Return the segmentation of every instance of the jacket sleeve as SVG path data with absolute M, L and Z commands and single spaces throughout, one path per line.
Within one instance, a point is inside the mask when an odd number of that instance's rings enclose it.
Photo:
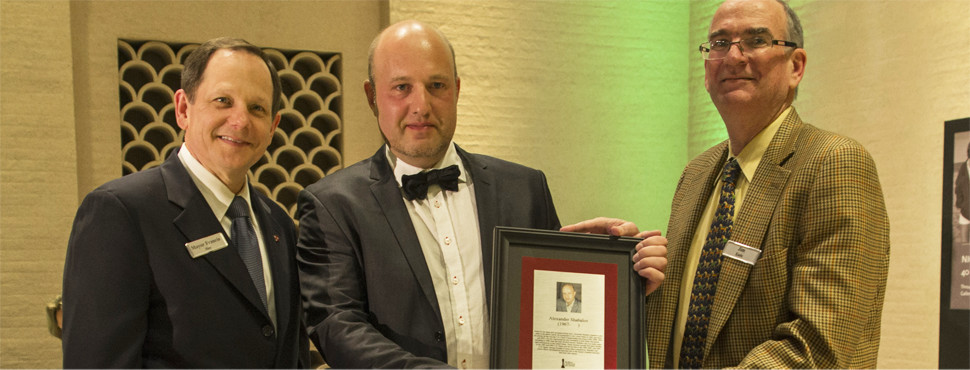
M 314 195 L 305 190 L 298 195 L 300 228 L 298 246 L 298 263 L 300 271 L 302 291 L 310 337 L 330 366 L 336 368 L 448 368 L 447 364 L 428 357 L 419 357 L 405 350 L 381 333 L 369 320 L 367 295 L 363 267 L 354 232 L 345 221 L 336 216 Z
M 786 299 L 790 319 L 776 326 L 771 339 L 753 348 L 737 367 L 746 368 L 875 368 L 882 310 L 889 260 L 889 224 L 883 196 L 874 162 L 864 148 L 852 142 L 834 147 L 822 158 L 813 182 L 809 184 L 802 215 L 789 248 L 790 285 Z
M 545 207 L 543 209 L 545 210 L 542 222 L 545 224 L 544 228 L 557 231 L 562 227 L 556 211 L 546 177 L 542 171 L 536 170 L 541 181 L 541 192 L 543 195 L 544 203 Z
M 151 280 L 143 237 L 126 205 L 111 192 L 96 190 L 85 197 L 77 212 L 68 246 L 63 279 L 63 367 L 68 368 L 142 368 L 142 349 L 147 329 L 147 314 Z

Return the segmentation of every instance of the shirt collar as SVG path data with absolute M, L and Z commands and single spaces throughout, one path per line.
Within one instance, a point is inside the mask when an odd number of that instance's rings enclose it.
M 394 172 L 395 178 L 399 186 L 402 186 L 402 179 L 404 175 L 413 175 L 427 170 L 444 168 L 453 165 L 457 165 L 460 171 L 459 182 L 467 182 L 467 174 L 460 158 L 457 153 L 455 143 L 449 142 L 447 151 L 442 159 L 436 164 L 429 169 L 425 169 L 411 165 L 396 157 L 389 148 L 389 146 L 385 145 L 385 154 Z
M 746 180 L 750 182 L 754 177 L 755 172 L 759 165 L 772 139 L 780 127 L 782 122 L 786 119 L 792 110 L 792 106 L 788 106 L 774 121 L 755 136 L 736 157 L 742 172 Z M 733 153 L 730 147 L 730 141 L 729 144 L 728 153 Z
M 184 166 L 195 184 L 203 195 L 215 215 L 220 219 L 225 216 L 228 208 L 235 196 L 241 196 L 253 209 L 251 200 L 248 181 L 239 194 L 235 194 L 213 174 L 204 167 L 191 153 L 187 146 L 183 143 L 179 151 L 178 156 Z

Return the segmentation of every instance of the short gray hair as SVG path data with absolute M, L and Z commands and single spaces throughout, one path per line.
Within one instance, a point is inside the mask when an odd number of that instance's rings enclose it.
M 783 7 L 786 13 L 787 23 L 787 36 L 788 40 L 796 43 L 799 47 L 804 49 L 804 39 L 802 26 L 799 18 L 793 9 L 789 6 L 787 2 L 783 0 L 777 0 Z

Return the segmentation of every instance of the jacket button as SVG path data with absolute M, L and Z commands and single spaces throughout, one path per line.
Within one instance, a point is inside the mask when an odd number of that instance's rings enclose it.
M 435 341 L 438 342 L 443 342 L 444 340 L 444 336 L 443 332 L 439 331 L 436 331 L 434 334 Z
M 275 331 L 272 325 L 266 325 L 262 327 L 262 334 L 266 337 L 270 337 L 274 335 Z

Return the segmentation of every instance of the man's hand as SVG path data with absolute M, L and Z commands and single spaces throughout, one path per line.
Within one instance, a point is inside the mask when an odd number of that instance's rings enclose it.
M 640 276 L 646 278 L 645 291 L 648 296 L 658 288 L 664 279 L 664 272 L 667 264 L 666 253 L 667 239 L 661 235 L 660 230 L 653 230 L 640 232 L 634 223 L 620 219 L 602 217 L 599 217 L 563 227 L 559 230 L 561 231 L 606 234 L 616 236 L 629 236 L 644 239 L 636 245 L 636 252 L 633 257 L 634 269 Z
M 587 220 L 574 224 L 563 227 L 559 230 L 561 231 L 587 233 L 606 234 L 616 236 L 638 236 L 639 231 L 635 223 L 615 218 L 598 217 L 593 219 Z
M 641 232 L 636 236 L 644 239 L 637 244 L 635 253 L 632 259 L 634 263 L 633 269 L 642 277 L 646 279 L 645 292 L 647 296 L 658 288 L 664 279 L 664 273 L 667 263 L 666 255 L 667 251 L 667 239 L 661 235 L 659 230 Z

